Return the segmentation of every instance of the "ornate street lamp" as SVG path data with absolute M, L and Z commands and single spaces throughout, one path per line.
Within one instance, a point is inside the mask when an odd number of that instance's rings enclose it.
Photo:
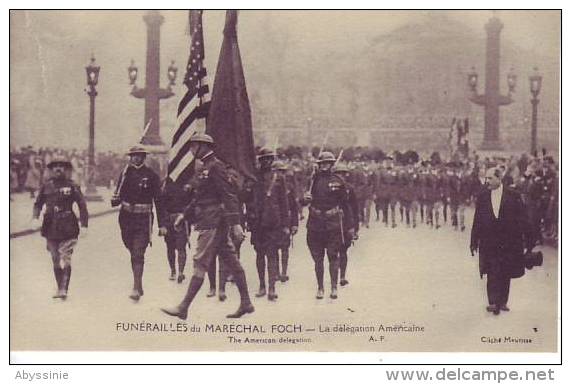
M 471 70 L 468 74 L 468 84 L 472 92 L 477 92 L 478 75 L 475 70 L 475 67 L 472 66 Z
M 535 154 L 537 150 L 537 112 L 539 101 L 538 96 L 540 92 L 542 84 L 542 77 L 539 72 L 537 67 L 534 67 L 534 71 L 529 77 L 530 87 L 530 91 L 532 95 L 531 102 L 532 106 L 531 135 L 531 153 Z
M 513 93 L 515 90 L 517 80 L 517 76 L 514 71 L 513 67 L 512 67 L 509 72 L 507 76 L 507 81 L 508 85 L 509 93 Z
M 167 77 L 169 81 L 169 87 L 174 86 L 177 74 L 178 68 L 174 65 L 176 61 L 172 60 L 170 65 L 167 70 Z
M 138 69 L 135 65 L 133 58 L 131 61 L 131 65 L 127 68 L 128 70 L 128 74 L 130 82 L 130 85 L 135 85 L 137 78 L 138 73 Z
M 90 100 L 89 138 L 88 157 L 86 187 L 85 198 L 89 201 L 102 201 L 102 198 L 97 192 L 94 181 L 95 173 L 95 114 L 95 98 L 97 95 L 96 86 L 98 82 L 100 67 L 95 64 L 95 59 L 92 55 L 89 65 L 85 67 L 88 88 L 86 90 Z

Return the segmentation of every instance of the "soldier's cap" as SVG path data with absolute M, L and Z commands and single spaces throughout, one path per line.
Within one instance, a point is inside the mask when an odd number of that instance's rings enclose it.
M 48 163 L 47 167 L 50 169 L 54 167 L 55 166 L 59 165 L 63 166 L 67 168 L 72 168 L 72 164 L 71 163 L 68 159 L 62 156 L 56 156 Z
M 279 160 L 275 162 L 274 162 L 272 166 L 274 169 L 279 170 L 288 170 L 289 168 L 288 164 L 283 161 Z
M 214 139 L 209 135 L 205 133 L 199 133 L 195 132 L 190 138 L 189 142 L 196 142 L 205 143 L 213 145 L 214 143 Z
M 136 146 L 131 147 L 127 153 L 127 155 L 140 154 L 148 154 L 149 152 L 143 147 L 139 145 L 134 145 Z
M 268 157 L 275 157 L 276 155 L 274 151 L 268 148 L 262 148 L 259 153 L 257 157 L 259 159 L 265 158 Z
M 336 159 L 332 152 L 326 151 L 325 151 L 321 153 L 317 161 L 317 163 L 334 162 L 336 161 Z
M 349 173 L 350 171 L 350 170 L 347 164 L 344 163 L 340 163 L 336 165 L 333 170 L 336 173 Z

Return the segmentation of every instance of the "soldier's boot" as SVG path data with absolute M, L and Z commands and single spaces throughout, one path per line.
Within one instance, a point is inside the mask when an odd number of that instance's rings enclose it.
M 330 260 L 329 264 L 329 268 L 331 283 L 331 291 L 330 298 L 333 299 L 337 299 L 337 288 L 339 269 L 339 260 L 337 256 L 334 260 Z
M 447 207 L 445 204 L 443 207 L 443 217 L 444 223 L 447 223 Z
M 172 246 L 167 246 L 167 258 L 168 262 L 171 272 L 169 279 L 170 280 L 174 280 L 176 279 L 176 275 L 175 258 L 176 257 L 175 250 Z
M 401 205 L 399 208 L 400 214 L 400 222 L 403 223 L 404 219 L 404 209 Z
M 218 288 L 218 298 L 221 302 L 225 301 L 227 297 L 225 292 L 226 282 L 227 281 L 224 270 L 221 267 L 219 273 L 219 278 L 218 283 L 219 281 Z
M 341 286 L 344 286 L 349 284 L 348 280 L 346 280 L 347 257 L 347 255 L 346 251 L 340 251 L 339 264 L 340 278 L 339 282 Z
M 249 295 L 247 283 L 244 271 L 240 266 L 240 269 L 234 271 L 234 277 L 236 285 L 240 294 L 240 305 L 236 312 L 233 313 L 226 316 L 228 318 L 241 318 L 244 314 L 253 313 L 255 309 L 251 302 Z
M 178 280 L 177 278 L 178 283 L 182 283 L 185 279 L 184 271 L 185 269 L 187 255 L 186 254 L 186 250 L 183 248 L 178 250 L 178 261 L 179 273 Z
M 420 213 L 421 223 L 424 223 L 424 210 L 422 206 L 420 209 Z
M 265 256 L 264 254 L 260 252 L 256 252 L 256 264 L 259 280 L 259 288 L 258 292 L 254 295 L 257 297 L 262 297 L 266 295 L 265 276 L 265 269 L 266 267 Z
M 142 285 L 143 264 L 139 262 L 135 261 L 132 264 L 134 284 L 133 285 L 133 289 L 129 297 L 131 299 L 134 301 L 138 301 L 143 294 Z
M 435 229 L 439 229 L 440 227 L 439 221 L 440 215 L 439 211 L 436 211 L 434 214 L 435 225 Z
M 318 285 L 318 290 L 316 296 L 317 299 L 323 299 L 324 293 L 323 283 L 324 277 L 324 267 L 323 260 L 319 261 L 321 262 L 316 262 L 315 265 L 315 272 Z
M 59 297 L 64 301 L 67 297 L 67 290 L 69 285 L 69 281 L 71 272 L 71 267 L 67 267 L 63 268 L 62 271 L 60 289 L 58 293 Z
M 199 291 L 205 278 L 192 275 L 186 294 L 181 303 L 177 306 L 173 308 L 161 308 L 161 311 L 171 316 L 177 317 L 183 320 L 186 320 L 188 316 L 188 309 Z
M 61 280 L 63 271 L 59 266 L 53 268 L 54 274 L 56 281 L 57 285 L 57 289 L 55 293 L 52 297 L 55 298 L 61 298 L 60 294 L 61 288 Z
M 281 262 L 282 272 L 280 276 L 280 281 L 282 282 L 286 282 L 290 279 L 287 273 L 289 257 L 289 249 L 283 247 L 282 252 L 282 257 Z
M 207 272 L 209 283 L 209 291 L 206 296 L 209 297 L 214 297 L 216 294 L 216 257 L 214 257 L 209 267 Z
M 268 281 L 269 285 L 268 294 L 268 300 L 273 301 L 279 297 L 276 293 L 275 284 L 278 279 L 279 272 L 278 261 L 278 255 L 277 250 L 271 252 L 268 256 Z

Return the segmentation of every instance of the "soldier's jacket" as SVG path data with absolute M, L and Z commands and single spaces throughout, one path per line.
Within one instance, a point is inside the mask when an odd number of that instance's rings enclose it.
M 447 196 L 450 200 L 451 204 L 456 206 L 460 203 L 461 197 L 460 192 L 461 194 L 461 180 L 459 176 L 453 175 L 448 178 L 447 185 Z
M 190 202 L 191 198 L 190 185 L 185 186 L 175 182 L 168 178 L 163 183 L 161 188 L 160 199 L 161 204 L 165 217 L 166 224 L 169 229 L 174 224 L 174 220 L 178 214 L 182 213 L 184 209 Z
M 289 227 L 298 227 L 299 223 L 299 198 L 297 195 L 297 188 L 295 179 L 292 177 L 286 177 L 286 183 L 288 199 L 289 211 Z
M 360 201 L 371 199 L 373 194 L 374 190 L 373 180 L 368 172 L 364 169 L 359 169 L 354 170 L 352 177 L 352 186 L 357 199 Z
M 251 230 L 267 229 L 286 228 L 290 228 L 290 203 L 288 197 L 288 189 L 286 185 L 285 177 L 274 170 L 268 170 L 266 171 L 260 171 L 257 176 L 257 182 L 253 185 L 249 196 L 246 201 L 246 215 L 248 226 Z
M 63 178 L 50 178 L 41 188 L 34 205 L 33 217 L 38 218 L 44 205 L 47 207 L 43 219 L 41 234 L 46 238 L 52 240 L 64 240 L 77 238 L 79 233 L 79 227 L 77 218 L 73 210 L 73 203 L 78 204 L 81 226 L 88 227 L 88 213 L 85 200 L 79 186 L 69 179 Z
M 133 219 L 137 215 L 141 216 L 141 220 L 148 220 L 148 216 L 137 208 L 137 213 L 133 213 L 129 207 L 135 207 L 148 206 L 148 212 L 152 212 L 152 204 L 154 203 L 157 215 L 157 219 L 159 227 L 163 227 L 164 223 L 165 215 L 160 197 L 161 192 L 160 185 L 160 177 L 150 168 L 144 164 L 138 168 L 133 166 L 128 166 L 125 172 L 121 174 L 117 185 L 122 185 L 118 195 L 122 205 L 122 210 L 133 214 Z
M 351 229 L 354 229 L 355 233 L 359 231 L 359 221 L 358 217 L 359 207 L 358 201 L 355 193 L 354 188 L 350 183 L 346 183 L 347 203 L 342 207 L 344 215 L 343 226 L 343 231 L 346 232 Z
M 467 174 L 461 177 L 460 181 L 460 185 L 459 198 L 460 204 L 469 205 L 471 202 L 471 198 L 472 198 L 471 194 L 472 190 L 473 178 L 471 175 Z
M 352 210 L 347 208 L 348 200 L 345 182 L 340 176 L 327 172 L 317 172 L 315 176 L 313 185 L 311 191 L 312 200 L 309 209 L 309 216 L 307 226 L 308 230 L 315 231 L 341 231 L 343 221 L 354 222 Z
M 240 209 L 240 205 L 238 185 L 230 166 L 219 160 L 213 153 L 202 159 L 204 166 L 197 178 L 193 191 L 191 203 L 185 209 L 183 213 L 187 220 L 191 219 L 197 230 L 201 230 L 214 229 L 221 225 L 232 225 L 241 224 Z

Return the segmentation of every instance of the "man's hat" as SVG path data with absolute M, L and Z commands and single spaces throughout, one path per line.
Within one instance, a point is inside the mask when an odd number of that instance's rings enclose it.
M 127 153 L 127 155 L 140 154 L 146 154 L 150 153 L 143 147 L 138 145 L 134 145 L 136 146 L 131 147 Z
M 350 171 L 350 170 L 347 164 L 343 163 L 340 163 L 336 165 L 333 170 L 335 173 L 339 173 L 344 172 L 349 173 Z
M 210 144 L 214 144 L 214 140 L 213 139 L 210 135 L 203 133 L 194 133 L 190 138 L 189 142 L 197 142 Z
M 48 163 L 47 167 L 50 169 L 57 165 L 61 165 L 67 168 L 72 168 L 72 165 L 70 161 L 66 158 L 62 156 L 56 156 Z
M 276 153 L 275 155 L 274 151 L 268 148 L 262 148 L 259 153 L 257 157 L 259 159 L 267 157 L 275 157 Z
M 336 160 L 335 156 L 331 152 L 327 151 L 325 151 L 321 153 L 317 161 L 317 163 L 331 162 L 335 162 Z

